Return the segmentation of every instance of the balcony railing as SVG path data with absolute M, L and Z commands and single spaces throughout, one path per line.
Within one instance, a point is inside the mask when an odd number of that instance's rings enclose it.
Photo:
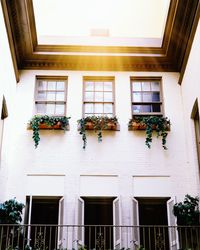
M 100 225 L 85 225 L 83 226 L 71 225 L 0 225 L 0 250 L 70 250 L 110 250 L 114 249 L 129 250 L 174 250 L 178 249 L 185 250 L 200 250 L 200 226 L 181 226 L 177 227 L 161 226 L 122 226 Z

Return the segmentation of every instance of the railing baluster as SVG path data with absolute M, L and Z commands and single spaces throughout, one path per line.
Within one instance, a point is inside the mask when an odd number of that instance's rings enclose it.
M 58 226 L 54 227 L 55 229 L 55 247 L 57 247 L 58 237 Z
M 4 230 L 3 226 L 1 226 L 1 230 L 0 239 L 0 250 L 2 250 L 2 246 L 3 238 L 3 228 Z
M 88 231 L 89 245 L 89 250 L 91 249 L 91 226 L 88 227 Z
M 151 250 L 151 237 L 150 232 L 151 234 L 151 228 L 149 226 L 148 231 L 148 242 L 149 250 Z
M 0 225 L 0 250 L 11 249 L 16 249 L 18 246 L 20 250 L 24 250 L 29 241 L 27 238 L 28 228 L 31 228 L 31 238 L 30 245 L 32 249 L 49 250 L 56 250 L 67 247 L 67 249 L 80 248 L 80 245 L 78 245 L 77 238 L 73 238 L 73 232 L 76 232 L 80 228 L 84 229 L 85 233 L 83 241 L 86 249 L 89 250 L 95 249 L 102 250 L 109 250 L 118 248 L 113 243 L 114 233 L 117 232 L 121 235 L 121 249 L 126 249 L 136 247 L 136 243 L 131 241 L 135 239 L 133 238 L 132 232 L 137 229 L 140 234 L 140 241 L 138 244 L 148 250 L 167 250 L 172 247 L 171 243 L 175 244 L 176 234 L 178 230 L 179 249 L 185 249 L 200 250 L 200 226 L 181 226 L 177 227 L 173 226 L 170 227 L 166 226 L 150 226 L 146 225 L 138 226 L 123 226 L 119 225 L 115 226 L 111 225 L 46 225 Z M 59 236 L 60 230 L 64 232 L 61 238 Z M 61 242 L 64 238 L 65 242 Z
M 166 232 L 167 228 L 163 227 L 163 241 L 164 249 L 166 249 Z M 174 230 L 175 232 L 175 227 Z

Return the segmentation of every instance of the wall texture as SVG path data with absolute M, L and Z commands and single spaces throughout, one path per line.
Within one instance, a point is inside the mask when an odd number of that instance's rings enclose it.
M 194 169 L 193 173 L 190 177 L 193 182 L 197 184 L 198 190 L 198 194 L 200 194 L 200 187 L 199 182 L 200 172 L 198 164 L 196 145 L 195 137 L 194 124 L 193 119 L 191 119 L 192 110 L 195 102 L 197 100 L 200 106 L 200 74 L 199 76 L 200 54 L 200 24 L 199 22 L 189 58 L 184 76 L 181 88 L 183 104 L 184 114 L 184 122 L 185 130 L 187 141 L 187 154 L 188 162 L 190 165 L 190 169 Z

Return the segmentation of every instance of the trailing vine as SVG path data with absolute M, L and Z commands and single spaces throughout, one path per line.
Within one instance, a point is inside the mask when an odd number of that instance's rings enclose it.
M 129 128 L 132 127 L 132 122 L 135 122 L 140 123 L 145 126 L 146 134 L 146 138 L 145 143 L 148 148 L 150 148 L 151 147 L 153 130 L 155 130 L 157 135 L 157 137 L 162 137 L 162 147 L 166 150 L 167 150 L 166 143 L 166 139 L 168 134 L 167 131 L 169 129 L 170 125 L 170 121 L 167 117 L 151 116 L 134 116 L 129 122 Z
M 117 126 L 118 122 L 118 119 L 115 117 L 99 116 L 90 116 L 80 119 L 77 121 L 79 126 L 80 126 L 80 135 L 82 135 L 83 145 L 83 149 L 85 149 L 87 144 L 87 140 L 86 131 L 88 128 L 88 123 L 91 123 L 92 125 L 92 129 L 97 133 L 98 141 L 99 142 L 103 141 L 102 140 L 102 130 L 105 130 L 109 128 L 108 125 L 110 123 L 114 124 L 113 125 L 113 126 Z M 89 129 L 91 129 L 90 127 Z
M 36 149 L 39 144 L 40 138 L 39 130 L 40 128 L 40 124 L 46 124 L 50 128 L 55 125 L 60 123 L 61 129 L 66 130 L 68 125 L 69 125 L 69 121 L 70 117 L 62 116 L 57 116 L 39 115 L 35 115 L 29 122 L 29 124 L 33 131 L 33 135 L 32 137 L 34 141 Z

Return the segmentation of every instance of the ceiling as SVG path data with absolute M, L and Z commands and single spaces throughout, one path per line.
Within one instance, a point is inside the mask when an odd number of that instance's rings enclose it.
M 169 6 L 167 5 L 168 1 L 166 0 L 165 7 L 161 6 L 162 14 L 156 16 L 156 12 L 160 12 L 154 6 L 153 10 L 147 8 L 149 12 L 153 11 L 155 20 L 143 34 L 139 28 L 137 34 L 131 33 L 132 25 L 123 30 L 123 23 L 118 23 L 122 28 L 115 32 L 112 31 L 117 28 L 109 26 L 110 24 L 87 27 L 86 32 L 80 33 L 80 21 L 77 21 L 78 16 L 71 21 L 71 25 L 77 28 L 68 30 L 65 19 L 58 18 L 58 22 L 54 19 L 52 24 L 48 18 L 48 12 L 37 7 L 38 0 L 1 0 L 11 51 L 13 61 L 15 68 L 16 77 L 18 80 L 18 69 L 50 69 L 73 70 L 121 71 L 148 71 L 183 72 L 186 64 L 199 18 L 200 12 L 200 5 L 199 0 L 171 0 Z M 147 12 L 143 18 L 150 22 L 152 14 Z M 55 14 L 59 16 L 63 12 L 54 6 Z M 159 21 L 159 30 L 156 31 L 152 29 Z M 43 22 L 39 21 L 42 16 L 46 16 Z M 125 24 L 129 21 L 120 16 L 120 19 L 124 19 Z M 62 27 L 56 34 L 56 27 Z M 66 28 L 66 33 L 62 33 L 63 27 Z M 44 28 L 49 23 L 50 29 Z M 152 5 L 158 0 L 152 0 Z M 72 0 L 64 0 L 69 3 Z M 122 0 L 114 0 L 120 3 Z M 136 22 L 131 19 L 132 24 Z M 141 29 L 146 29 L 141 25 Z M 43 28 L 39 27 L 42 23 Z M 54 0 L 48 0 L 49 3 Z M 119 7 L 118 14 L 120 15 Z M 67 8 L 66 15 L 68 14 Z M 124 1 L 128 3 L 128 0 Z

